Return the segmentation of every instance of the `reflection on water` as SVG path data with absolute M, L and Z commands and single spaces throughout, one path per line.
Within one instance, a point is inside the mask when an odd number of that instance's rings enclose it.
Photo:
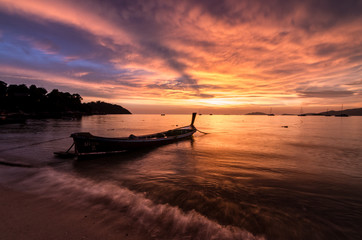
M 269 239 L 358 239 L 362 237 L 360 226 L 362 220 L 362 117 L 354 117 L 346 119 L 316 117 L 276 116 L 272 118 L 265 116 L 236 116 L 228 115 L 198 116 L 194 126 L 209 134 L 196 133 L 193 139 L 160 147 L 156 149 L 54 164 L 56 160 L 52 155 L 53 151 L 66 149 L 71 143 L 71 139 L 48 142 L 53 139 L 67 137 L 73 132 L 88 131 L 96 135 L 113 137 L 153 133 L 189 124 L 191 117 L 187 115 L 167 115 L 163 117 L 156 115 L 105 115 L 87 117 L 80 121 L 64 121 L 50 120 L 45 122 L 35 121 L 26 124 L 0 128 L 0 152 L 3 158 L 49 167 L 37 169 L 12 169 L 1 167 L 1 182 L 20 188 L 53 194 L 58 198 L 66 196 L 65 192 L 78 197 L 79 204 L 99 205 L 99 194 L 107 197 L 102 206 L 109 211 L 108 216 L 112 215 L 114 202 L 136 220 L 140 215 L 145 217 L 137 224 L 149 228 L 152 221 L 152 229 L 158 229 L 155 238 L 162 237 L 204 239 L 217 236 L 221 239 L 251 239 L 255 236 L 263 236 Z M 11 151 L 1 151 L 10 147 L 23 146 L 25 141 L 30 146 Z M 171 226 L 175 229 L 172 233 L 163 231 Z M 30 144 L 44 141 L 39 146 Z M 198 226 L 197 231 L 191 226 Z

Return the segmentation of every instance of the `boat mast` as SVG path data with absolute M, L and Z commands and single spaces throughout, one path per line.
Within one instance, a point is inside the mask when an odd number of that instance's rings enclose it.
M 194 122 L 197 114 L 195 111 L 193 114 L 192 112 L 192 120 L 190 126 L 194 126 Z

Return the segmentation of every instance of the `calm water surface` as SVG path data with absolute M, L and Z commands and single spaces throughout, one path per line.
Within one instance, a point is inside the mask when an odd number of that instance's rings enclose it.
M 60 200 L 64 203 L 103 213 L 104 221 L 116 228 L 119 214 L 127 216 L 143 231 L 147 231 L 155 239 L 341 239 L 362 239 L 362 125 L 362 117 L 339 118 L 333 117 L 261 116 L 207 115 L 197 116 L 195 124 L 197 128 L 210 134 L 195 133 L 193 139 L 160 147 L 152 150 L 100 157 L 84 160 L 64 160 L 53 157 L 53 151 L 66 150 L 73 142 L 68 136 L 73 132 L 88 131 L 96 135 L 114 137 L 152 133 L 190 124 L 191 115 L 105 115 L 85 117 L 79 121 L 53 120 L 42 121 L 31 120 L 26 123 L 0 126 L 0 161 L 4 161 L 31 164 L 33 168 L 0 166 L 0 183 L 6 186 Z

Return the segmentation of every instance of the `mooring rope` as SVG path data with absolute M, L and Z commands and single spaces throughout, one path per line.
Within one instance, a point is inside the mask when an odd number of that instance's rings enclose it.
M 5 149 L 0 150 L 0 154 L 2 152 L 18 149 L 19 149 L 31 146 L 38 145 L 50 142 L 62 140 L 70 137 L 64 137 L 62 138 L 52 139 L 50 140 L 39 142 L 34 143 L 26 145 L 19 146 L 11 148 Z
M 34 166 L 29 164 L 23 163 L 19 163 L 11 162 L 1 161 L 0 159 L 0 164 L 3 165 L 14 167 L 20 167 L 29 168 L 33 168 Z
M 205 134 L 210 134 L 205 132 L 198 130 L 200 129 L 195 129 L 199 132 Z
M 0 161 L 0 165 L 4 165 L 14 167 L 32 168 L 41 167 L 49 165 L 48 163 L 37 165 L 33 165 L 26 163 L 17 162 L 13 162 L 3 161 L 1 158 Z M 0 150 L 0 154 L 2 152 L 13 150 L 14 150 L 31 146 L 38 145 L 50 142 L 62 140 L 70 137 L 64 137 L 62 138 L 52 139 L 50 140 L 39 142 L 34 143 L 26 145 L 19 146 L 11 148 L 5 149 Z M 67 150 L 69 151 L 73 145 Z M 58 163 L 57 161 L 56 163 L 52 163 L 54 164 Z
M 0 165 L 3 165 L 13 167 L 30 168 L 40 168 L 64 163 L 65 161 L 47 162 L 46 162 L 39 164 L 31 164 L 20 162 L 15 162 L 3 161 L 1 158 L 0 160 Z

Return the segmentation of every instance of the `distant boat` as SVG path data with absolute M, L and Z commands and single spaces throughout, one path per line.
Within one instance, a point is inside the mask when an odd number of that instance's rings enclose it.
M 163 114 L 162 112 L 161 116 L 165 116 L 164 112 Z
M 300 114 L 297 116 L 305 116 L 307 115 L 303 113 L 303 108 L 301 106 Z
M 55 154 L 59 156 L 66 157 L 70 154 L 69 151 L 74 144 L 75 148 L 75 155 L 78 156 L 95 155 L 104 154 L 119 153 L 124 152 L 130 150 L 140 150 L 148 148 L 155 147 L 190 138 L 197 130 L 194 126 L 194 122 L 196 117 L 196 113 L 193 113 L 192 120 L 190 125 L 162 132 L 151 134 L 146 135 L 136 136 L 132 134 L 128 137 L 112 138 L 95 136 L 88 132 L 81 132 L 70 134 L 74 142 L 72 146 L 65 152 L 55 152 Z
M 336 114 L 335 117 L 349 117 L 349 115 L 347 114 Z
M 336 114 L 335 117 L 349 117 L 349 115 L 348 114 L 344 114 L 342 113 L 343 109 L 343 105 L 342 103 L 340 114 Z
M 270 113 L 266 115 L 271 116 L 275 116 L 272 112 L 272 108 L 270 108 Z

